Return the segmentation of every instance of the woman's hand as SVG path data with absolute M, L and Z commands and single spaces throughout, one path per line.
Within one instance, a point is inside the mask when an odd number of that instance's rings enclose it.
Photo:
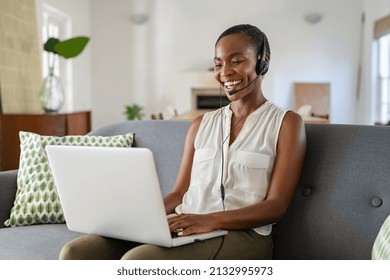
M 186 236 L 192 234 L 200 233 L 204 233 L 212 231 L 218 228 L 218 219 L 212 214 L 180 214 L 178 215 L 171 215 L 168 217 L 168 221 L 171 232 L 180 231 L 178 236 Z

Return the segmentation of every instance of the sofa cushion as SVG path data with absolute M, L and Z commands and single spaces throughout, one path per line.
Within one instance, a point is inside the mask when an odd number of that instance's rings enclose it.
M 21 153 L 17 181 L 17 191 L 15 201 L 9 219 L 4 222 L 5 226 L 19 226 L 46 223 L 64 223 L 64 218 L 63 213 L 49 165 L 45 148 L 48 145 L 96 146 L 115 147 L 131 147 L 135 135 L 132 133 L 107 137 L 99 136 L 66 136 L 62 137 L 52 136 L 42 136 L 34 133 L 26 132 L 20 132 Z
M 58 259 L 60 251 L 64 244 L 80 236 L 80 233 L 69 231 L 65 224 L 43 224 L 39 225 L 36 225 L 24 227 L 4 228 L 0 230 L 0 260 L 54 260 Z

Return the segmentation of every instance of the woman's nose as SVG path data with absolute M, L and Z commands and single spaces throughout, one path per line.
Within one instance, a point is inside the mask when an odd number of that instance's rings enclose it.
M 221 70 L 221 76 L 225 77 L 230 76 L 233 72 L 232 68 L 228 65 L 224 65 Z

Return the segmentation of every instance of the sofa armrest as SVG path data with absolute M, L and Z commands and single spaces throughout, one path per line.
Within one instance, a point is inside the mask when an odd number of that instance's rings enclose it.
M 4 171 L 0 172 L 0 228 L 4 227 L 4 223 L 9 217 L 10 211 L 13 206 L 16 194 L 17 186 L 17 170 L 13 170 L 9 171 Z

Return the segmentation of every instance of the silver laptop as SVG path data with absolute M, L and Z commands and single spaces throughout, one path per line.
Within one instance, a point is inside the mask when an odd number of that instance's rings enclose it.
M 228 231 L 220 230 L 202 234 L 198 234 L 182 237 L 172 237 L 168 224 L 152 152 L 146 148 L 120 148 L 65 146 L 54 146 L 48 145 L 46 149 L 50 164 L 68 228 L 73 231 L 104 236 L 137 242 L 170 247 L 178 246 L 223 235 Z

